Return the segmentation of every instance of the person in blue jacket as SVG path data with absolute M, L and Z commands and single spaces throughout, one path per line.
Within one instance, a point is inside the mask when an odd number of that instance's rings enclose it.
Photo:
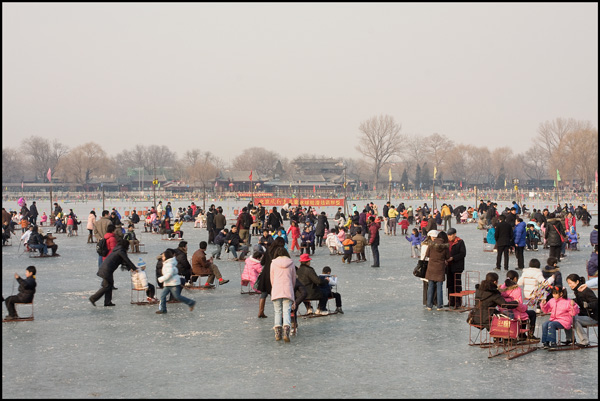
M 517 259 L 517 269 L 524 269 L 524 251 L 526 244 L 526 224 L 521 217 L 516 217 L 516 224 L 514 228 L 514 237 L 515 251 L 515 255 Z

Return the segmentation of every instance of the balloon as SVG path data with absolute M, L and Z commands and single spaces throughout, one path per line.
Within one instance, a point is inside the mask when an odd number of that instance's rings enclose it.
M 17 202 L 18 206 L 23 206 L 23 205 L 25 202 L 24 198 L 22 196 Z

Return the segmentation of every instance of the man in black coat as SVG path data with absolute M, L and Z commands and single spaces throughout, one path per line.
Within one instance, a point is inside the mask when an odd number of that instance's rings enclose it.
M 187 258 L 187 241 L 180 241 L 177 249 L 175 249 L 174 254 L 177 264 L 178 273 L 185 278 L 186 284 L 191 278 L 192 272 L 192 268 Z
M 447 268 L 447 276 L 446 281 L 448 290 L 448 294 L 462 292 L 462 273 L 464 270 L 464 260 L 466 256 L 466 247 L 464 241 L 457 236 L 457 232 L 455 228 L 450 228 L 447 232 L 449 243 L 450 256 Z M 455 308 L 461 307 L 462 303 L 462 297 L 449 297 L 448 307 Z
M 517 216 L 516 209 L 515 207 L 512 207 L 507 215 L 506 220 L 506 222 L 510 224 L 513 229 L 514 229 L 516 221 Z
M 236 225 L 232 225 L 230 230 L 225 239 L 226 245 L 234 257 L 233 261 L 245 260 L 245 257 L 249 250 L 248 246 L 241 244 L 241 240 L 237 231 Z M 240 257 L 237 256 L 237 251 L 241 251 Z
M 496 216 L 496 212 L 495 203 L 491 203 L 488 207 L 487 211 L 486 212 L 486 223 L 489 227 L 491 225 L 492 219 Z
M 37 211 L 36 201 L 33 201 L 31 206 L 29 210 L 30 212 L 30 220 L 31 224 L 36 225 L 37 225 L 38 209 Z
M 214 239 L 215 235 L 214 216 L 214 204 L 211 204 L 206 214 L 206 220 L 208 235 L 208 242 L 209 244 L 213 244 Z
M 497 254 L 496 269 L 500 271 L 501 261 L 504 254 L 504 269 L 507 271 L 509 268 L 509 250 L 513 242 L 514 236 L 513 229 L 510 224 L 506 222 L 506 218 L 504 215 L 500 215 L 497 223 L 495 229 L 495 235 L 497 250 Z
M 113 249 L 111 253 L 104 259 L 98 270 L 97 275 L 103 279 L 100 289 L 96 293 L 89 297 L 90 302 L 96 307 L 95 303 L 104 295 L 104 306 L 116 306 L 112 302 L 112 292 L 114 284 L 114 279 L 113 275 L 116 269 L 121 265 L 121 269 L 132 270 L 136 270 L 136 267 L 130 259 L 128 258 L 127 251 L 129 247 L 129 241 L 121 239 Z
M 391 203 L 391 202 L 387 201 L 382 210 L 382 214 L 384 223 L 383 222 L 384 228 L 384 232 L 387 236 L 388 235 L 390 231 L 389 228 L 388 214 Z
M 487 210 L 488 207 L 482 198 L 478 207 L 478 215 L 484 215 L 484 214 Z
M 19 283 L 18 294 L 9 296 L 6 299 L 2 298 L 6 305 L 9 315 L 4 319 L 9 320 L 13 320 L 18 318 L 15 306 L 15 303 L 29 303 L 33 302 L 34 295 L 36 291 L 36 286 L 37 284 L 35 279 L 36 269 L 34 266 L 28 266 L 26 270 L 26 278 L 24 279 L 20 277 L 17 273 L 14 274 L 15 278 Z

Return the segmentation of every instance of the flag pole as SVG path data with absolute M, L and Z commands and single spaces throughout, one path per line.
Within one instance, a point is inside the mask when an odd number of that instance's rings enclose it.
M 557 208 L 560 209 L 559 194 L 559 173 L 557 168 L 556 190 L 556 196 Z
M 53 196 L 52 192 L 53 188 L 51 180 L 50 182 L 50 212 L 50 216 L 53 212 L 52 208 L 53 204 Z
M 389 172 L 389 176 L 388 193 L 388 202 L 392 203 L 391 202 L 391 180 L 391 168 L 390 168 Z
M 254 205 L 253 187 L 253 180 L 252 169 L 251 171 L 250 177 L 251 201 L 252 205 Z

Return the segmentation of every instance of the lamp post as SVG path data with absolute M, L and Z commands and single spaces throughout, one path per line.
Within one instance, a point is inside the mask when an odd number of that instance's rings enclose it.
M 519 179 L 517 178 L 515 178 L 511 181 L 513 182 L 516 199 L 516 202 L 520 207 L 519 202 L 519 198 L 518 189 Z

